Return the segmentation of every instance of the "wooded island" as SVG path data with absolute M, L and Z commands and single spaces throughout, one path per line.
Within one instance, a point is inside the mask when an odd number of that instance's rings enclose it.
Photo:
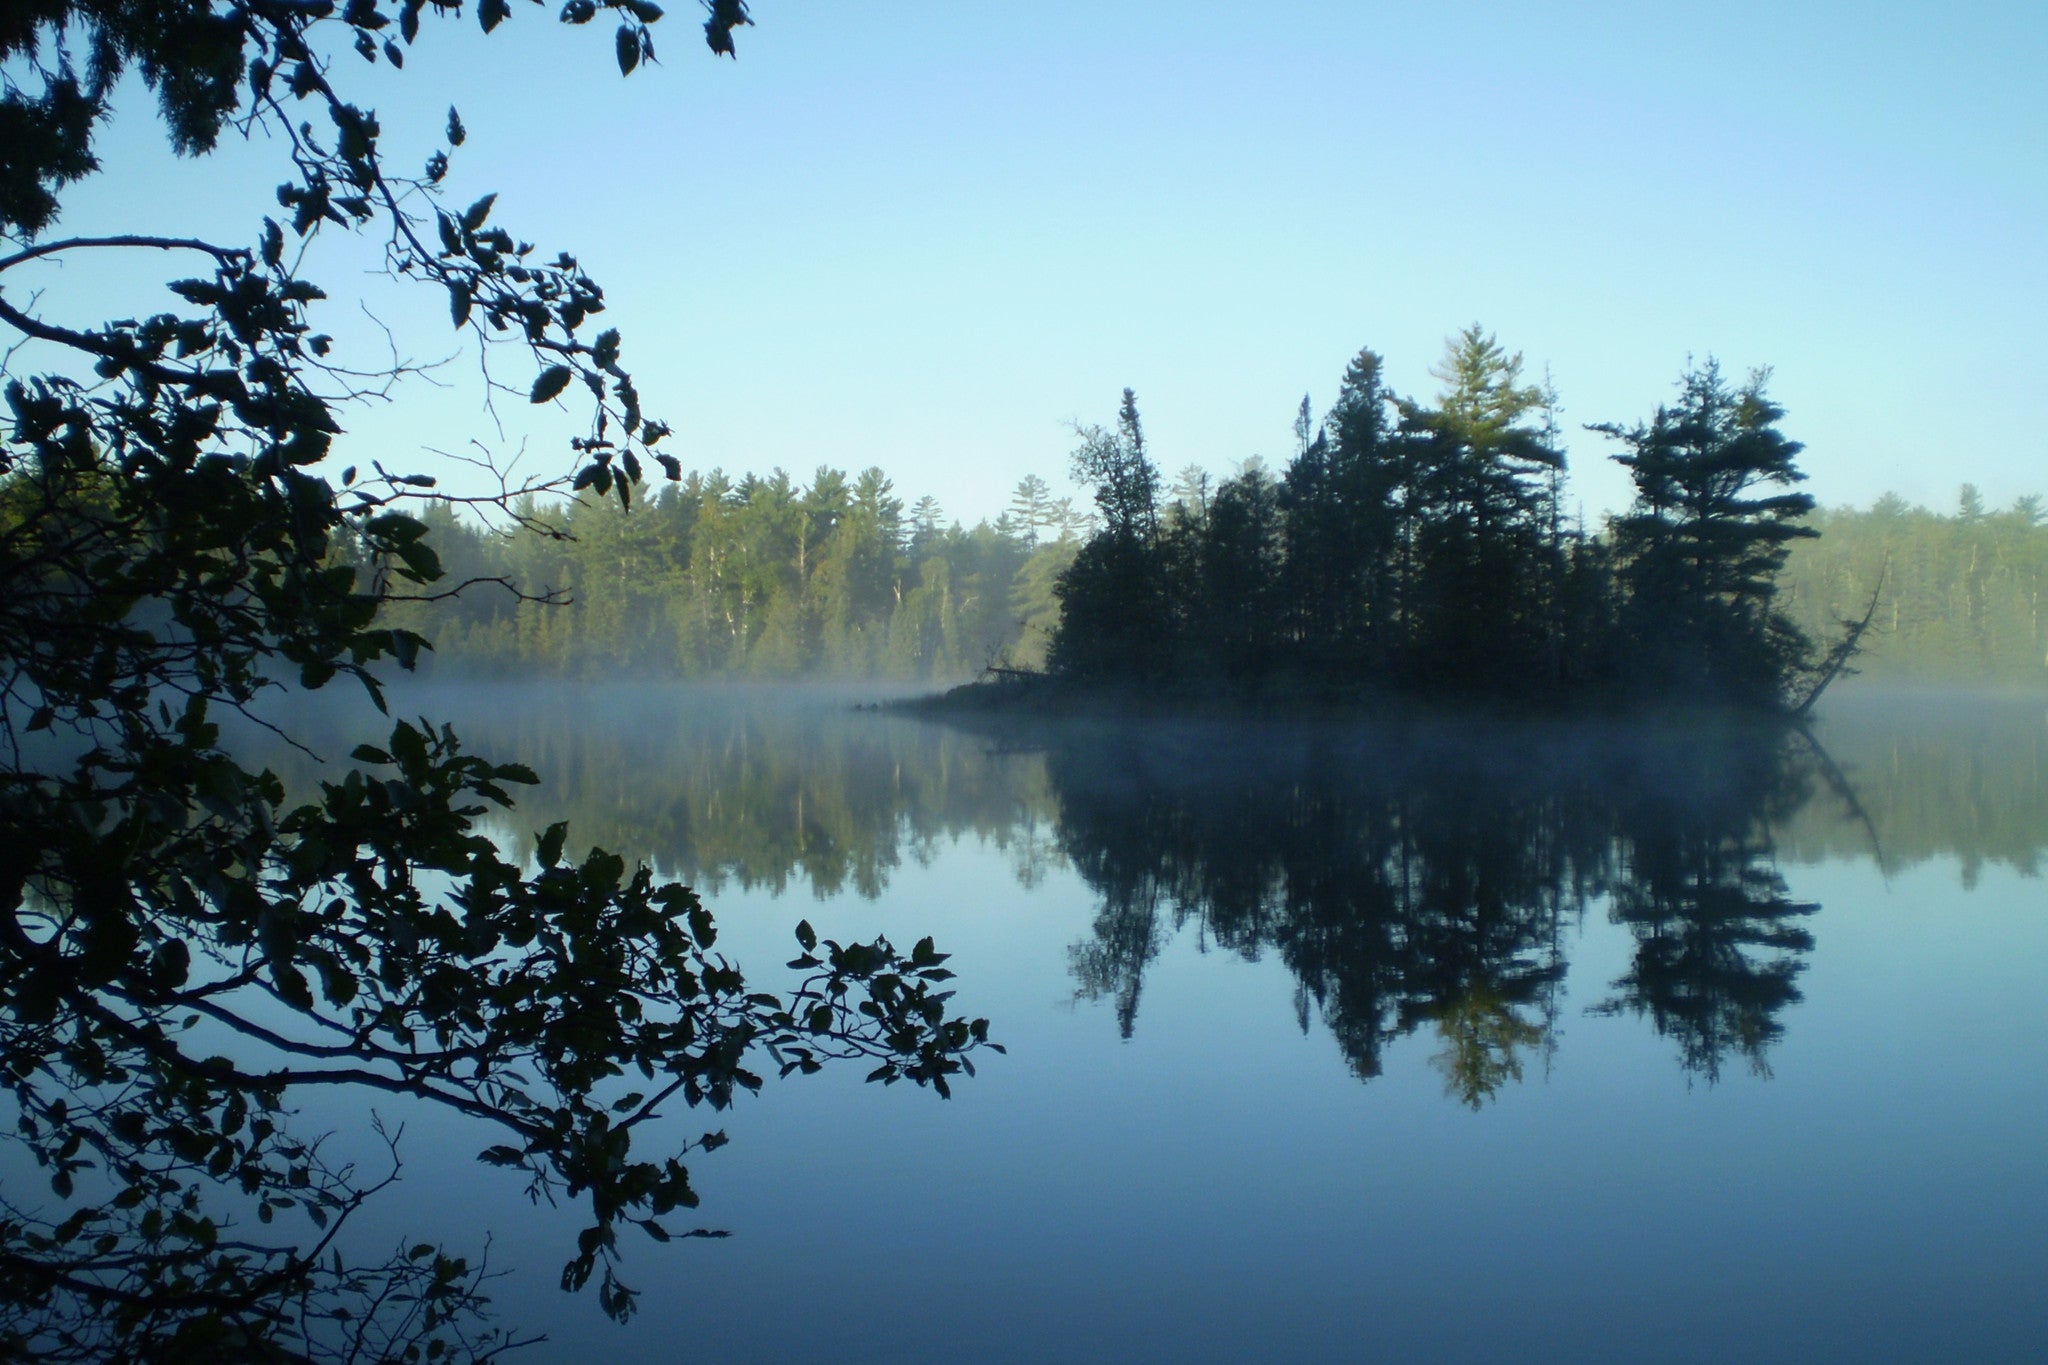
M 1096 484 L 1103 524 L 1059 583 L 1064 612 L 1047 664 L 1054 678 L 1222 688 L 1247 696 L 1296 691 L 1353 696 L 1385 694 L 1537 705 L 1697 701 L 1768 710 L 1802 704 L 1831 664 L 1777 606 L 1776 578 L 1793 540 L 1816 534 L 1800 520 L 1814 508 L 1793 461 L 1801 446 L 1782 434 L 1763 370 L 1732 386 L 1711 360 L 1682 376 L 1678 397 L 1644 423 L 1593 428 L 1619 442 L 1636 487 L 1635 503 L 1597 538 L 1566 522 L 1555 398 L 1521 379 L 1522 362 L 1475 325 L 1451 339 L 1436 374 L 1446 386 L 1435 407 L 1393 395 L 1383 383 L 1381 357 L 1366 349 L 1351 362 L 1328 420 L 1311 436 L 1306 404 L 1297 423 L 1298 453 L 1276 480 L 1252 465 L 1190 512 L 1183 502 L 1163 517 L 1134 395 L 1127 389 L 1114 430 L 1088 430 L 1074 467 Z
M 1775 619 L 1745 643 L 1753 679 L 1793 681 L 1878 602 L 1853 668 L 1873 679 L 1980 686 L 2048 687 L 2048 526 L 2038 497 L 1995 510 L 1968 484 L 1947 514 L 1887 496 L 1868 509 L 1797 507 L 1795 452 L 1761 383 L 1732 384 L 1710 365 L 1685 378 L 1659 422 L 1595 429 L 1630 466 L 1643 493 L 1623 517 L 1588 527 L 1567 495 L 1555 394 L 1521 382 L 1518 361 L 1475 327 L 1450 342 L 1434 407 L 1389 395 L 1370 351 L 1353 361 L 1338 402 L 1322 422 L 1297 414 L 1294 458 L 1277 474 L 1255 458 L 1220 484 L 1194 465 L 1164 478 L 1130 404 L 1129 421 L 1077 432 L 1079 476 L 1129 512 L 1120 537 L 1109 507 L 1078 505 L 1035 474 L 1021 479 L 1001 515 L 965 526 L 930 497 L 899 492 L 884 470 L 819 468 L 809 480 L 702 470 L 650 489 L 629 508 L 590 492 L 560 503 L 530 503 L 499 533 L 430 505 L 421 516 L 450 581 L 501 580 L 524 597 L 481 584 L 451 599 L 387 609 L 434 645 L 423 665 L 444 676 L 892 681 L 931 684 L 1045 671 L 1069 614 L 1098 610 L 1091 636 L 1066 633 L 1055 671 L 1158 687 L 1239 689 L 1363 686 L 1377 693 L 1431 691 L 1549 707 L 1565 696 L 1601 705 L 1666 689 L 1644 676 L 1654 657 L 1688 696 L 1714 695 L 1727 678 L 1686 672 L 1717 629 Z M 1117 574 L 1141 594 L 1119 619 Z M 1739 589 L 1707 585 L 1710 562 Z M 1149 514 L 1130 502 L 1149 480 Z M 1687 577 L 1707 596 L 1683 605 Z M 1764 467 L 1714 469 L 1723 457 Z

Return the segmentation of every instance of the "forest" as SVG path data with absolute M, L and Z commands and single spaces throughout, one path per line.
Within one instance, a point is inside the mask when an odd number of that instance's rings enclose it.
M 1112 427 L 1079 428 L 1072 472 L 1098 491 L 1091 511 L 1029 474 L 997 517 L 963 525 L 928 495 L 911 500 L 880 470 L 817 469 L 806 486 L 785 473 L 693 472 L 632 507 L 590 492 L 555 503 L 523 502 L 500 529 L 486 529 L 437 504 L 422 517 L 450 582 L 473 585 L 453 597 L 396 606 L 397 619 L 433 643 L 430 668 L 455 676 L 964 680 L 994 669 L 1145 681 L 1169 677 L 1254 689 L 1340 678 L 1401 690 L 1483 696 L 1502 678 L 1539 699 L 1580 691 L 1779 701 L 1851 622 L 1871 616 L 1853 670 L 1877 680 L 2030 687 L 2048 685 L 2048 634 L 2040 604 L 2048 569 L 2048 508 L 2031 496 L 1994 511 L 1966 484 L 1952 513 L 1936 513 L 1888 495 L 1868 509 L 1824 508 L 1791 487 L 1800 477 L 1760 374 L 1736 386 L 1705 365 L 1646 424 L 1594 426 L 1638 482 L 1637 504 L 1591 529 L 1568 511 L 1556 391 L 1522 382 L 1522 363 L 1476 326 L 1449 340 L 1433 406 L 1391 395 L 1370 350 L 1351 362 L 1334 406 L 1318 423 L 1305 397 L 1294 424 L 1295 457 L 1277 474 L 1254 456 L 1223 481 L 1190 464 L 1168 483 L 1153 460 L 1132 394 Z
M 1095 482 L 1104 524 L 1060 583 L 1063 617 L 1049 655 L 1051 672 L 1080 682 L 1216 690 L 1248 698 L 1409 696 L 1538 706 L 1699 701 L 1773 710 L 1825 684 L 1813 646 L 1775 606 L 1776 576 L 1812 505 L 1794 460 L 1801 447 L 1777 429 L 1784 412 L 1766 396 L 1767 370 L 1733 386 L 1711 360 L 1681 377 L 1678 397 L 1647 423 L 1591 427 L 1622 445 L 1636 500 L 1597 537 L 1567 522 L 1557 400 L 1550 386 L 1522 383 L 1522 360 L 1475 324 L 1449 340 L 1434 374 L 1444 386 L 1433 407 L 1391 392 L 1378 354 L 1363 349 L 1349 365 L 1328 420 L 1313 434 L 1306 404 L 1296 422 L 1297 454 L 1275 480 L 1255 465 L 1221 484 L 1207 504 L 1159 515 L 1156 480 L 1133 393 L 1127 388 L 1114 430 L 1088 431 L 1074 470 Z
M 2038 496 L 2022 496 L 2004 509 L 1990 510 L 1974 485 L 1964 484 L 1952 513 L 1937 513 L 1889 494 L 1867 509 L 1817 509 L 1808 520 L 1820 536 L 1796 546 L 1780 579 L 1783 608 L 1802 628 L 1814 634 L 1878 591 L 1879 610 L 1857 667 L 1869 678 L 1907 682 L 2038 688 L 2048 686 L 2048 623 L 2043 614 L 2043 588 L 2048 585 L 2048 508 Z
M 434 644 L 431 667 L 446 673 L 593 679 L 615 677 L 960 679 L 994 664 L 1029 667 L 1041 662 L 1059 613 L 1054 586 L 1077 552 L 1089 520 L 1036 476 L 1023 479 L 1003 516 L 967 529 L 944 521 L 936 500 L 926 495 L 907 507 L 881 469 L 854 475 L 823 466 L 804 487 L 779 469 L 766 476 L 694 472 L 631 507 L 591 494 L 558 503 L 516 503 L 508 532 L 488 532 L 440 505 L 424 509 L 429 540 L 452 582 L 471 585 L 450 599 L 399 605 L 399 618 Z

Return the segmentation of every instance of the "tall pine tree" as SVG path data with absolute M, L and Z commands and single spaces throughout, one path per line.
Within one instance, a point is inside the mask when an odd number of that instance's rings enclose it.
M 1731 388 L 1712 359 L 1682 376 L 1676 402 L 1660 407 L 1651 422 L 1626 428 L 1611 424 L 1594 427 L 1627 447 L 1615 460 L 1632 472 L 1636 501 L 1612 529 L 1626 594 L 1622 630 L 1638 685 L 1660 693 L 1752 705 L 1778 704 L 1808 659 L 1811 642 L 1776 606 L 1776 578 L 1793 540 L 1818 534 L 1802 520 L 1815 506 L 1809 494 L 1784 491 L 1805 478 L 1793 462 L 1802 445 L 1777 430 L 1784 411 L 1766 396 L 1767 370 L 1754 371 L 1742 388 Z

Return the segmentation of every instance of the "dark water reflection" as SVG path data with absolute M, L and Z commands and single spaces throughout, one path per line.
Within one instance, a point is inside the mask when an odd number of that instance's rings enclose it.
M 1286 963 L 1302 1030 L 1321 1020 L 1360 1079 L 1380 1075 L 1388 1043 L 1414 1033 L 1432 1036 L 1448 1093 L 1476 1108 L 1555 1049 L 1569 932 L 1595 907 L 1633 937 L 1633 958 L 1591 1012 L 1638 1017 L 1671 1042 L 1686 1072 L 1713 1082 L 1732 1064 L 1765 1075 L 1814 945 L 1814 902 L 1791 895 L 1779 864 L 1850 856 L 1888 871 L 1944 854 L 1958 858 L 1966 885 L 1990 862 L 2034 873 L 2048 832 L 2048 733 L 2038 702 L 1851 696 L 1813 736 L 1722 721 L 1659 726 L 1436 724 L 1387 731 L 1357 724 L 1144 722 L 961 728 L 856 709 L 840 694 L 626 689 L 519 690 L 418 697 L 425 711 L 456 710 L 472 747 L 532 765 L 544 780 L 506 834 L 523 852 L 546 823 L 568 819 L 576 842 L 612 848 L 715 895 L 730 888 L 879 898 L 906 860 L 922 866 L 963 836 L 1005 850 L 1021 890 L 1071 868 L 1099 898 L 1090 932 L 1067 952 L 1076 996 L 1109 1004 L 1124 1037 L 1138 1029 L 1147 972 L 1176 935 L 1195 935 L 1203 948 Z
M 1842 694 L 1807 741 L 1735 727 L 1077 725 L 976 731 L 850 708 L 847 696 L 623 688 L 416 693 L 399 708 L 452 719 L 473 746 L 543 777 L 501 836 L 522 848 L 549 822 L 704 888 L 735 958 L 770 984 L 800 915 L 832 934 L 936 935 L 1010 1051 L 944 1106 L 828 1075 L 774 1086 L 728 1115 L 734 1141 L 694 1171 L 727 1241 L 635 1257 L 648 1307 L 625 1331 L 551 1288 L 565 1232 L 475 1164 L 472 1133 L 415 1133 L 422 1204 L 392 1210 L 392 1237 L 471 1218 L 516 1271 L 501 1301 L 552 1337 L 543 1359 L 670 1360 L 680 1340 L 706 1358 L 741 1360 L 1589 1360 L 2035 1359 L 2048 1309 L 2048 1026 L 2038 1003 L 2048 919 L 2037 876 L 2048 841 L 2048 709 L 2039 701 Z M 308 726 L 315 748 L 342 753 L 357 739 Z
M 1251 958 L 1274 951 L 1296 976 L 1302 1028 L 1319 1012 L 1359 1077 L 1378 1076 L 1389 1041 L 1426 1028 L 1435 1034 L 1448 1090 L 1475 1108 L 1552 1044 L 1565 969 L 1564 928 L 1602 898 L 1636 937 L 1635 962 L 1597 1009 L 1640 1014 L 1677 1042 L 1684 1065 L 1713 1079 L 1731 1057 L 1761 1069 L 1813 940 L 1800 921 L 1818 907 L 1790 899 L 1775 866 L 1772 820 L 1811 797 L 1811 762 L 1783 733 L 1724 728 L 1685 735 L 1592 728 L 1409 732 L 1398 740 L 1317 729 L 1102 737 L 1048 751 L 1064 850 L 1103 899 L 1092 937 L 1071 953 L 1081 992 L 1113 1000 L 1124 1032 L 1135 1027 L 1144 973 L 1166 935 L 1192 928 L 1220 947 Z

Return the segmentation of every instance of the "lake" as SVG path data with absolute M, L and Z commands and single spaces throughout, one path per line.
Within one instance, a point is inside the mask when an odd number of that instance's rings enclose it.
M 548 822 L 699 887 L 756 987 L 777 989 L 799 918 L 830 938 L 934 936 L 958 973 L 956 1008 L 990 1018 L 1008 1056 L 985 1055 L 953 1094 L 863 1085 L 858 1069 L 775 1083 L 725 1114 L 677 1110 L 677 1139 L 722 1127 L 732 1143 L 691 1163 L 715 1241 L 625 1242 L 641 1312 L 623 1328 L 554 1284 L 578 1223 L 569 1212 L 527 1206 L 515 1178 L 472 1161 L 489 1135 L 415 1120 L 402 1184 L 363 1212 L 366 1246 L 425 1236 L 473 1250 L 489 1235 L 502 1317 L 550 1338 L 518 1359 L 911 1360 L 2038 1360 L 2048 1333 L 2048 929 L 2048 703 L 2038 699 L 1840 692 L 1807 740 L 1728 727 L 1441 724 L 1389 733 L 1341 724 L 1098 723 L 973 729 L 850 708 L 847 695 L 619 687 L 566 692 L 507 688 L 407 695 L 403 706 L 454 720 L 476 750 L 533 765 L 544 781 L 502 831 L 522 851 Z M 306 1114 L 358 1133 L 366 1105 Z

